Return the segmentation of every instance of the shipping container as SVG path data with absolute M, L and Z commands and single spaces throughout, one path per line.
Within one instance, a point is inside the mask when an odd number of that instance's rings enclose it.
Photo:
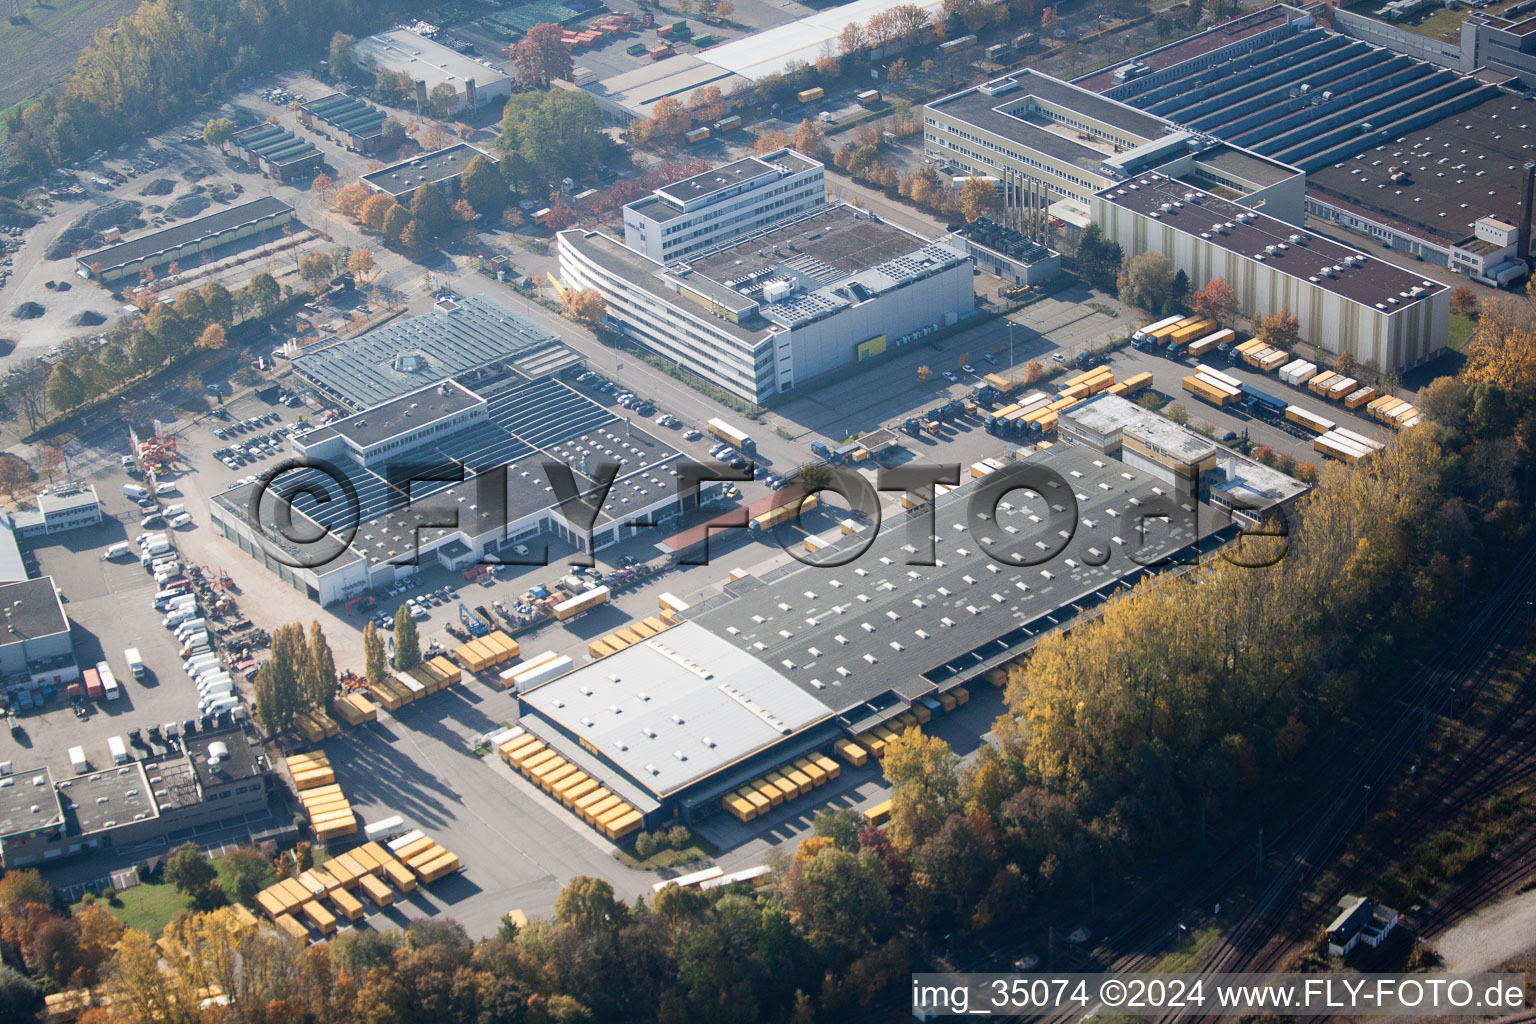
M 1180 315 L 1174 315 L 1143 326 L 1133 333 L 1132 340 L 1138 342 L 1146 340 L 1150 337 L 1155 337 L 1157 333 L 1183 322 L 1186 318 Z
M 1218 349 L 1221 344 L 1231 342 L 1235 337 L 1234 331 L 1230 329 L 1221 329 L 1190 341 L 1187 347 L 1187 354 L 1192 357 L 1201 357 L 1214 350 Z
M 563 622 L 608 602 L 610 588 L 601 586 L 565 600 L 555 605 L 553 612 L 556 619 Z
M 711 135 L 711 131 L 708 127 L 700 126 L 685 133 L 686 141 L 690 144 L 695 144 L 708 140 Z
M 291 937 L 307 944 L 310 939 L 308 929 L 290 914 L 282 913 L 274 917 L 274 923 L 279 930 Z
M 860 104 L 866 107 L 872 107 L 879 103 L 881 96 L 879 89 L 869 89 L 861 91 L 857 94 L 857 99 Z
M 1336 426 L 1333 421 L 1312 412 L 1297 405 L 1293 404 L 1287 407 L 1286 414 L 1286 419 L 1303 427 L 1317 434 L 1325 434 Z
M 822 99 L 826 93 L 823 87 L 814 87 L 800 91 L 797 95 L 798 102 L 803 104 L 813 102 Z
M 1153 382 L 1153 375 L 1147 371 L 1133 375 L 1118 385 L 1121 389 L 1119 393 L 1122 397 L 1132 397 L 1147 389 Z
M 316 901 L 312 900 L 301 906 L 301 911 L 307 921 L 324 935 L 328 936 L 337 932 L 337 925 L 335 917 Z
M 1329 385 L 1326 397 L 1333 401 L 1341 401 L 1358 388 L 1358 381 L 1349 377 L 1338 377 Z
M 104 691 L 98 675 L 93 667 L 82 670 L 82 678 L 87 696 L 93 699 L 101 699 L 104 695 Z
M 886 800 L 865 810 L 863 816 L 867 825 L 874 826 L 879 826 L 884 824 L 889 820 L 893 801 Z
M 740 128 L 744 122 L 740 115 L 731 115 L 715 123 L 714 129 L 717 134 L 723 134 Z
M 1385 448 L 1385 443 L 1349 429 L 1340 427 L 1335 429 L 1334 433 L 1344 440 L 1354 443 L 1373 451 L 1378 451 Z
M 1219 406 L 1225 406 L 1234 403 L 1237 399 L 1237 393 L 1223 389 L 1216 383 L 1206 379 L 1201 375 L 1183 377 L 1182 385 L 1185 390 L 1210 403 Z
M 1339 375 L 1333 371 L 1323 370 L 1311 378 L 1307 383 L 1308 389 L 1319 395 L 1324 395 L 1335 380 L 1339 379 Z
M 393 893 L 387 885 L 372 874 L 362 876 L 359 880 L 359 886 L 362 892 L 374 903 L 381 908 L 392 905 L 393 899 Z
M 1366 384 L 1346 396 L 1344 400 L 1346 407 L 1350 409 L 1356 409 L 1372 400 L 1376 394 L 1376 389 Z
M 1317 437 L 1313 442 L 1314 449 L 1320 453 L 1339 460 L 1349 464 L 1357 463 L 1368 455 L 1369 451 L 1330 434 Z

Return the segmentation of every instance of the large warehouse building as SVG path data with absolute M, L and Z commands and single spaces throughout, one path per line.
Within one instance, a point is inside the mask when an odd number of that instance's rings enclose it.
M 1449 317 L 1449 287 L 1414 274 L 1380 258 L 1312 234 L 1161 174 L 1151 173 L 1100 191 L 1093 199 L 1094 219 L 1129 258 L 1147 251 L 1159 251 L 1187 273 L 1194 290 L 1221 276 L 1235 289 L 1239 309 L 1258 316 L 1287 309 L 1298 317 L 1301 339 L 1329 353 L 1349 352 L 1362 364 L 1380 371 L 1399 371 L 1422 364 L 1446 348 Z
M 790 563 L 760 578 L 749 575 L 729 583 L 719 597 L 681 611 L 681 624 L 520 694 L 520 725 L 656 824 L 678 818 L 692 821 L 719 811 L 723 795 L 806 754 L 894 720 L 917 706 L 938 708 L 937 697 L 1015 659 L 1035 642 L 1143 577 L 1179 568 L 1199 543 L 1208 549 L 1235 534 L 1230 520 L 1199 498 L 1181 495 L 1164 481 L 1082 445 L 1060 444 L 939 496 L 933 508 L 936 564 L 920 565 L 906 527 L 890 522 L 876 534 L 857 533 L 822 551 L 845 556 L 838 569 Z M 997 515 L 970 519 L 969 506 L 978 498 Z
M 494 66 L 403 28 L 396 28 L 359 40 L 354 44 L 353 53 L 359 64 L 373 71 L 386 70 L 407 75 L 415 85 L 415 101 L 418 111 L 427 112 L 431 93 L 439 86 L 445 85 L 456 93 L 458 108 L 478 108 L 508 97 L 511 91 L 511 80 L 507 74 Z
M 558 234 L 562 280 L 569 288 L 597 290 L 606 300 L 608 318 L 638 342 L 737 395 L 759 404 L 814 378 L 849 367 L 974 313 L 972 262 L 962 247 L 951 241 L 928 241 L 847 206 L 818 207 L 774 228 L 730 240 L 671 265 L 660 264 L 603 233 L 574 229 Z
M 1536 160 L 1536 106 L 1529 97 L 1505 88 L 1502 73 L 1469 74 L 1318 26 L 1311 12 L 1278 4 L 1152 51 L 1118 67 L 1089 75 L 1073 83 L 1194 132 L 1204 133 L 1308 172 L 1306 212 L 1367 236 L 1375 243 L 1490 281 L 1506 283 L 1522 275 L 1515 262 L 1531 255 L 1526 165 Z M 1506 254 L 1486 243 L 1499 224 L 1513 226 L 1517 237 Z M 1488 48 L 1463 71 L 1490 66 L 1496 49 Z M 1531 19 L 1528 34 L 1536 39 L 1536 19 Z
M 293 220 L 294 210 L 276 197 L 267 196 L 109 246 L 77 258 L 77 274 L 107 286 L 137 276 L 145 269 L 157 271 L 173 262 L 182 262 L 190 266 L 205 253 L 224 247 L 252 248 L 275 236 L 279 229 Z

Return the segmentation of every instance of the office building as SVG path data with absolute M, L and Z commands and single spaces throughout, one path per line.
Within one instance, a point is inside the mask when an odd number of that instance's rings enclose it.
M 1164 118 L 1041 73 L 1026 69 L 937 100 L 924 107 L 924 156 L 953 174 L 996 179 L 1009 207 L 1048 208 L 1059 220 L 1085 227 L 1093 193 L 1148 169 L 1158 169 L 1206 188 L 1221 188 L 1234 200 L 1277 217 L 1300 222 L 1305 179 L 1298 169 L 1181 127 Z
M 665 265 L 599 232 L 573 229 L 558 234 L 562 282 L 571 289 L 594 289 L 605 298 L 608 320 L 641 344 L 711 382 L 753 402 L 764 402 L 810 380 L 841 372 L 974 314 L 972 264 L 962 245 L 946 239 L 930 242 L 847 206 L 819 206 L 795 220 L 743 236 Z
M 762 156 L 747 157 L 655 190 L 649 197 L 624 206 L 625 245 L 653 261 L 666 264 L 713 247 L 729 239 L 769 230 L 826 204 L 824 166 L 787 148 Z
M 53 486 L 35 497 L 37 508 L 15 512 L 12 519 L 16 534 L 22 538 L 57 533 L 95 525 L 102 521 L 101 503 L 92 485 L 68 483 Z
M 0 684 L 9 696 L 12 707 L 24 709 L 41 702 L 42 692 L 63 686 L 79 678 L 68 618 L 52 576 L 43 577 L 0 584 Z
M 371 190 L 388 194 L 403 203 L 409 203 L 411 195 L 421 184 L 431 184 L 438 188 L 450 203 L 458 198 L 461 175 L 475 156 L 482 156 L 495 165 L 497 157 L 468 143 L 458 143 L 445 148 L 427 153 L 387 166 L 363 176 L 362 181 Z

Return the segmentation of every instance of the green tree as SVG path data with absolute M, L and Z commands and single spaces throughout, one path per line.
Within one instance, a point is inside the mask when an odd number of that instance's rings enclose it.
M 460 94 L 452 85 L 445 82 L 441 82 L 434 86 L 428 95 L 428 107 L 433 116 L 441 120 L 447 120 L 458 109 L 462 101 Z
M 185 324 L 193 328 L 205 323 L 210 319 L 206 303 L 198 290 L 187 288 L 176 297 L 172 307 L 176 315 Z
M 1128 304 L 1153 312 L 1161 311 L 1170 297 L 1174 272 L 1170 261 L 1160 253 L 1148 250 L 1125 262 L 1116 282 L 1120 299 Z
M 196 843 L 188 842 L 170 851 L 163 870 L 165 879 L 179 891 L 198 902 L 204 901 L 208 895 L 211 883 L 217 878 L 217 871 L 203 850 Z
M 475 155 L 469 162 L 460 176 L 460 194 L 475 211 L 491 218 L 498 214 L 506 205 L 510 197 L 506 183 L 497 172 L 493 164 L 482 155 Z
M 249 305 L 261 316 L 269 315 L 276 307 L 282 296 L 281 288 L 270 274 L 261 272 L 254 275 L 244 288 Z
M 214 322 L 226 328 L 233 326 L 234 308 L 233 298 L 227 288 L 215 280 L 204 283 L 197 291 L 204 304 L 206 316 Z
M 578 934 L 589 937 L 615 932 L 628 918 L 628 911 L 622 901 L 616 899 L 612 886 L 606 881 L 581 874 L 572 878 L 558 895 L 555 907 L 555 920 L 574 929 Z
M 410 215 L 429 235 L 436 236 L 449 224 L 452 216 L 450 207 L 442 193 L 435 184 L 424 182 L 416 188 L 412 195 L 409 208 Z M 386 221 L 386 236 L 388 233 L 388 225 Z
M 843 807 L 823 809 L 815 814 L 812 822 L 814 835 L 831 839 L 839 849 L 855 852 L 858 848 L 858 830 L 863 824 L 862 814 L 852 808 Z
M 1122 264 L 1123 254 L 1119 244 L 1104 239 L 1100 225 L 1091 222 L 1083 231 L 1079 239 L 1077 261 L 1084 276 L 1093 287 L 1103 290 L 1113 289 Z
M 359 69 L 354 56 L 354 47 L 357 41 L 355 37 L 344 32 L 338 31 L 332 35 L 329 47 L 329 73 L 334 78 L 351 80 L 357 76 Z
M 394 635 L 395 639 L 394 656 L 394 666 L 401 671 L 408 671 L 418 666 L 422 660 L 417 625 L 410 613 L 410 604 L 402 604 L 394 616 Z
M 15 1021 L 33 1020 L 44 1007 L 44 994 L 35 982 L 8 964 L 0 963 L 0 1019 Z
M 397 242 L 401 241 L 407 227 L 414 223 L 413 219 L 407 210 L 400 204 L 396 203 L 391 205 L 384 219 L 382 227 L 382 232 L 385 238 Z
M 309 648 L 312 667 L 312 674 L 310 682 L 310 699 L 313 706 L 326 707 L 335 691 L 337 683 L 337 671 L 334 656 L 318 620 L 314 620 L 311 625 L 309 636 Z
M 203 137 L 206 144 L 216 148 L 222 147 L 233 134 L 233 125 L 230 119 L 222 117 L 218 117 L 209 120 L 203 131 Z
M 364 628 L 363 636 L 365 663 L 365 676 L 370 686 L 379 685 L 388 675 L 388 664 L 384 641 L 371 620 Z
M 229 896 L 239 902 L 249 904 L 257 893 L 275 880 L 275 872 L 271 860 L 259 850 L 250 846 L 242 846 L 224 854 L 220 861 Z
M 593 97 L 582 91 L 552 90 L 546 93 L 526 92 L 514 94 L 507 103 L 503 113 L 501 144 L 505 156 L 498 166 L 504 177 L 520 189 L 543 193 L 564 177 L 584 177 L 609 160 L 614 145 L 604 130 L 602 116 Z
M 47 383 L 47 400 L 56 410 L 65 411 L 75 408 L 85 400 L 85 387 L 76 372 L 67 364 L 60 362 L 54 366 Z

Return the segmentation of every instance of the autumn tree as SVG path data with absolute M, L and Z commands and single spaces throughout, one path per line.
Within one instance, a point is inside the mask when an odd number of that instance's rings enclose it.
M 1255 334 L 1267 344 L 1283 351 L 1288 351 L 1300 342 L 1298 318 L 1285 308 L 1276 313 L 1265 316 L 1261 319 Z
M 1027 384 L 1033 384 L 1039 381 L 1044 375 L 1044 369 L 1042 364 L 1036 360 L 1029 360 L 1024 367 L 1024 382 Z
M 321 172 L 316 174 L 311 184 L 311 190 L 324 201 L 328 202 L 336 191 L 335 181 L 327 174 Z
M 839 36 L 838 52 L 847 58 L 860 59 L 869 45 L 869 37 L 863 25 L 856 22 L 849 22 L 844 27 Z
M 523 39 L 513 47 L 512 61 L 516 77 L 524 86 L 548 86 L 553 79 L 570 79 L 574 64 L 570 51 L 562 41 L 561 27 L 551 23 L 539 23 L 529 28 Z
M 197 341 L 198 348 L 205 350 L 218 350 L 223 348 L 227 341 L 225 329 L 217 323 L 209 323 L 199 335 Z
M 726 101 L 719 87 L 711 85 L 696 89 L 690 98 L 689 105 L 700 120 L 713 123 L 721 119 L 726 115 Z
M 414 224 L 414 220 L 406 208 L 397 203 L 391 203 L 385 214 L 381 228 L 381 232 L 387 240 L 399 242 L 403 241 L 403 236 L 408 226 Z
M 1347 376 L 1355 372 L 1358 366 L 1358 361 L 1353 353 L 1346 350 L 1339 353 L 1335 360 L 1334 369 L 1336 373 Z
M 371 250 L 366 247 L 354 247 L 349 253 L 347 259 L 347 269 L 358 284 L 363 284 L 375 268 L 375 262 Z
M 306 681 L 308 701 L 312 707 L 328 707 L 337 685 L 337 670 L 333 653 L 318 620 L 311 623 L 308 642 L 309 660 L 309 677 Z
M 806 117 L 797 127 L 791 137 L 790 145 L 796 151 L 819 160 L 825 160 L 829 154 L 821 125 Z
M 374 231 L 383 233 L 385 221 L 392 209 L 398 206 L 394 198 L 379 192 L 368 197 L 360 207 L 360 215 L 362 223 Z
M 1453 312 L 1463 314 L 1471 314 L 1476 312 L 1479 303 L 1477 295 L 1473 289 L 1466 285 L 1460 285 L 1452 289 L 1450 296 L 1450 305 Z
M 968 222 L 973 222 L 1002 205 L 1002 198 L 995 180 L 977 176 L 967 177 L 961 191 L 961 211 Z
M 787 147 L 789 143 L 789 138 L 783 131 L 771 130 L 758 136 L 754 145 L 755 152 L 759 155 L 765 155 Z
M 1219 323 L 1231 323 L 1237 307 L 1235 291 L 1224 277 L 1215 277 L 1203 287 L 1194 293 L 1190 301 L 1190 307 L 1195 315 L 1215 320 Z
M 606 303 L 601 294 L 593 289 L 583 289 L 572 296 L 570 305 L 572 314 L 581 320 L 591 323 L 597 323 L 603 320 L 607 315 Z
M 910 79 L 910 70 L 905 58 L 898 58 L 889 65 L 887 72 L 887 78 L 891 83 L 900 84 Z

